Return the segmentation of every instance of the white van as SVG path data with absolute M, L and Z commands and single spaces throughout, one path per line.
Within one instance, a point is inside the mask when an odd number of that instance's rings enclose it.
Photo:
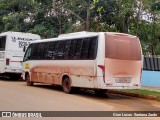
M 36 40 L 40 39 L 40 36 L 35 34 L 28 33 L 16 32 L 5 32 L 0 34 L 0 75 L 5 75 L 16 78 L 21 76 L 22 70 L 22 63 L 25 51 L 25 49 L 29 46 L 30 42 Z

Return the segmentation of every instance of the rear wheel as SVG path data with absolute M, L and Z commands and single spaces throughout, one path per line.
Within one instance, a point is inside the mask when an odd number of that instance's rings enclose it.
M 63 91 L 68 94 L 72 93 L 73 91 L 72 87 L 71 86 L 71 82 L 69 78 L 67 77 L 65 78 L 64 78 L 62 83 Z
M 33 86 L 34 83 L 31 81 L 30 80 L 30 75 L 28 73 L 25 78 L 27 85 L 28 86 Z

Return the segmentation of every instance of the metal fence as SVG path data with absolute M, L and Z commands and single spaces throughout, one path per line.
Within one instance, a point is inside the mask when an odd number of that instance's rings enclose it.
M 159 55 L 155 56 L 157 55 L 144 55 L 143 60 L 143 70 L 157 71 L 160 71 L 160 56 Z

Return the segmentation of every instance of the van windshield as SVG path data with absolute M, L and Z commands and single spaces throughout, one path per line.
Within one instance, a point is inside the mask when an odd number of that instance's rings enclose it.
M 0 36 L 0 51 L 4 51 L 5 49 L 6 40 L 6 36 Z
M 114 59 L 129 60 L 141 60 L 141 47 L 139 39 L 136 37 L 131 37 L 127 35 L 123 35 L 119 34 L 115 35 L 116 34 L 111 35 L 105 34 L 105 57 L 108 58 Z

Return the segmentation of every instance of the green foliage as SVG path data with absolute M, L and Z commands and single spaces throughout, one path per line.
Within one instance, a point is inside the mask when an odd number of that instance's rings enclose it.
M 44 38 L 56 37 L 60 34 L 71 32 L 80 31 L 111 31 L 127 33 L 131 34 L 136 35 L 140 38 L 142 45 L 144 54 L 160 54 L 160 4 L 159 0 L 0 0 L 0 32 L 9 31 L 15 31 L 30 32 L 35 33 L 40 35 Z M 148 17 L 147 19 L 143 17 Z

